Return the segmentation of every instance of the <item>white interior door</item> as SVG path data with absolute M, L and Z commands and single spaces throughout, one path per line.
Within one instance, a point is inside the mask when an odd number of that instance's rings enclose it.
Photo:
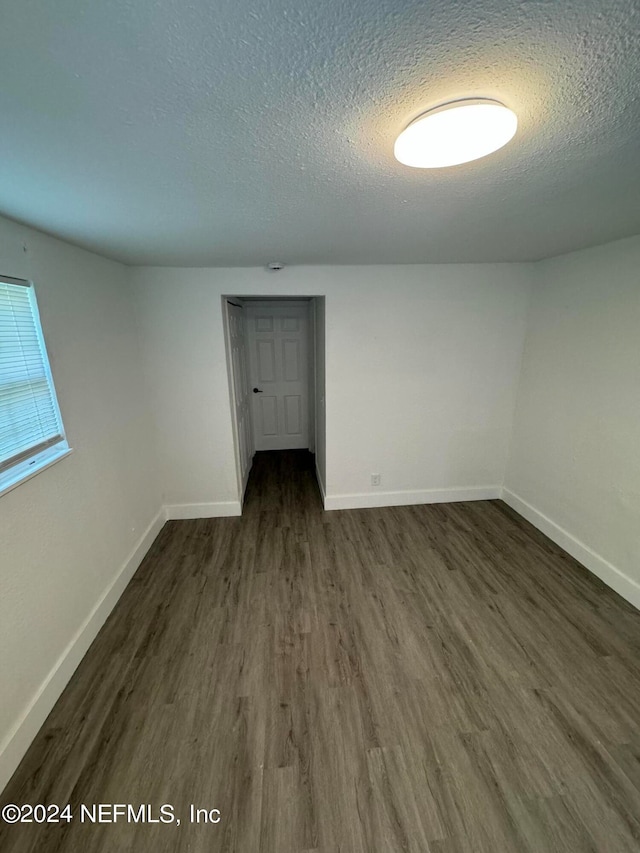
M 256 450 L 309 448 L 309 376 L 308 363 L 309 341 L 308 302 L 295 302 L 266 301 L 246 303 L 254 440 Z
M 235 413 L 236 434 L 239 474 L 243 495 L 248 478 L 253 456 L 253 449 L 250 404 L 250 398 L 246 352 L 246 343 L 244 309 L 227 301 L 228 333 L 231 364 L 233 400 Z

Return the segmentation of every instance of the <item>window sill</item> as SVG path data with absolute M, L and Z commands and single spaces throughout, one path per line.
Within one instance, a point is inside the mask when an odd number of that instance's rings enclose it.
M 59 448 L 54 448 L 41 454 L 35 463 L 27 466 L 29 467 L 19 466 L 13 470 L 8 471 L 4 475 L 0 477 L 0 497 L 58 462 L 72 453 L 73 449 L 66 446 Z

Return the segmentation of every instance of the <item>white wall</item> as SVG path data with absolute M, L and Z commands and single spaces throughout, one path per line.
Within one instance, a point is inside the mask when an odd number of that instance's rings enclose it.
M 506 500 L 632 602 L 640 607 L 640 236 L 535 264 L 535 277 L 511 453 L 506 480 Z
M 156 475 L 148 447 L 149 422 L 126 268 L 9 221 L 0 218 L 0 272 L 33 280 L 64 424 L 73 453 L 0 497 L 0 789 L 4 786 L 159 527 L 158 522 L 148 531 L 161 506 Z
M 194 512 L 224 512 L 238 504 L 221 313 L 220 294 L 326 296 L 326 504 L 331 507 L 369 505 L 498 495 L 503 479 L 520 363 L 531 271 L 528 265 L 485 265 L 329 267 L 292 267 L 274 275 L 259 269 L 192 269 L 142 268 L 134 271 L 146 366 L 156 424 L 156 444 L 166 505 L 194 505 Z M 383 475 L 380 488 L 369 485 L 372 471 Z

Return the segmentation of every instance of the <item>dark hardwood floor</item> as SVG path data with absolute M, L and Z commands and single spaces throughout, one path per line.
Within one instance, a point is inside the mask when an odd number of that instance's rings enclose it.
M 57 825 L 0 825 L 1 853 L 64 851 L 295 853 L 465 853 L 620 852 L 640 849 L 640 614 L 498 501 L 323 513 L 307 452 L 257 454 L 242 518 L 168 522 L 2 796 L 2 803 L 71 803 L 74 821 Z M 162 804 L 172 804 L 181 824 L 82 823 L 79 804 L 149 804 L 155 819 Z M 221 811 L 219 824 L 190 823 L 190 806 Z

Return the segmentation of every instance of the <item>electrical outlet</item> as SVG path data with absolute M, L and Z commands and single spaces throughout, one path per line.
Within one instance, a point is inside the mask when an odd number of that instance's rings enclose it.
M 371 476 L 371 485 L 374 486 L 379 486 L 381 482 L 381 475 L 378 473 L 372 473 Z

